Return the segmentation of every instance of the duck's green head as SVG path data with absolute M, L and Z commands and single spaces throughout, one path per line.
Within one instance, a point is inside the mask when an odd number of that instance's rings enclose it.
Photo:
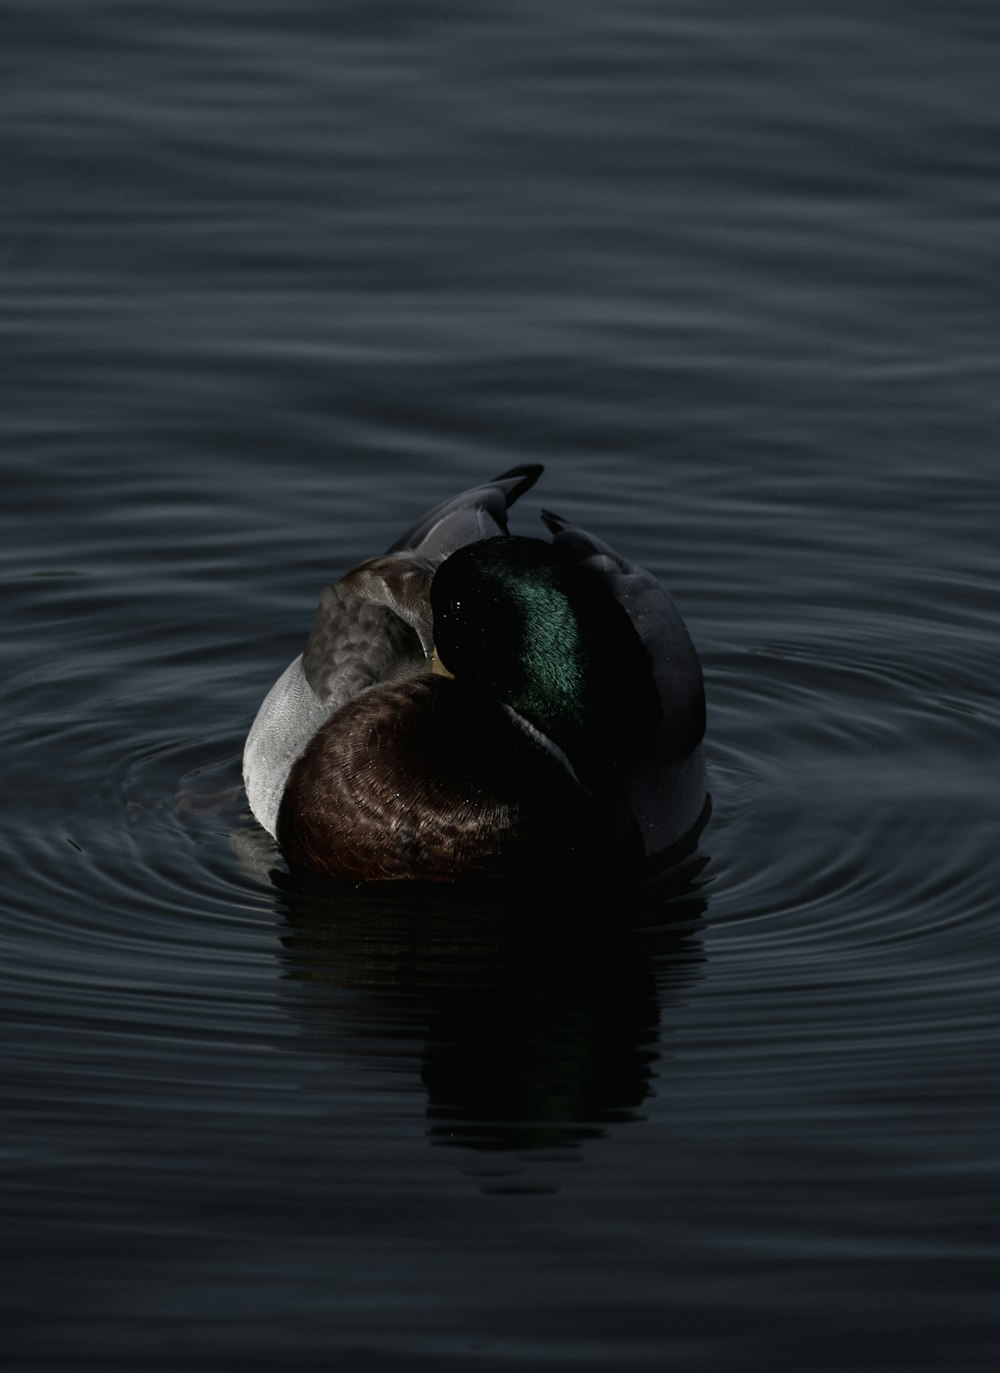
M 434 641 L 438 659 L 448 674 L 511 707 L 561 746 L 576 763 L 590 758 L 599 766 L 632 747 L 635 738 L 651 729 L 659 712 L 648 656 L 623 608 L 600 579 L 566 559 L 556 547 L 542 540 L 502 535 L 460 548 L 438 568 L 431 586 Z

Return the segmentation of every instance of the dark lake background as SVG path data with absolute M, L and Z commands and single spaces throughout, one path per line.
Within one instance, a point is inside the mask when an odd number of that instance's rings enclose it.
M 998 828 L 1000 535 L 1000 8 L 971 0 L 805 6 L 763 0 L 379 3 L 6 1 L 0 21 L 0 753 L 2 772 L 0 1357 L 6 1370 L 345 1369 L 995 1370 L 1000 1355 L 1000 949 Z M 527 460 L 547 464 L 516 525 L 533 532 L 539 503 L 578 520 L 663 577 L 681 606 L 706 666 L 713 817 L 687 880 L 615 910 L 504 908 L 369 892 L 308 904 L 260 877 L 237 787 L 242 740 L 265 689 L 301 646 L 321 587 L 453 490 Z

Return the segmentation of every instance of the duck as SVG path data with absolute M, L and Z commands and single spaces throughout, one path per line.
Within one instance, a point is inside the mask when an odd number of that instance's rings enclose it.
M 423 515 L 382 554 L 362 562 L 324 590 L 304 649 L 274 683 L 256 714 L 245 744 L 242 773 L 249 807 L 293 871 L 359 883 L 400 881 L 443 883 L 510 878 L 648 879 L 694 847 L 710 807 L 704 761 L 705 697 L 701 662 L 680 613 L 662 583 L 601 540 L 545 509 L 539 513 L 547 538 L 510 533 L 507 512 L 543 473 L 541 464 L 524 464 L 446 500 Z

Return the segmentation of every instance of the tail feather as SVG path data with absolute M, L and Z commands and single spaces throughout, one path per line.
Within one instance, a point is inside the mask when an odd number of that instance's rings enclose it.
M 515 467 L 488 482 L 463 492 L 430 510 L 398 539 L 390 548 L 390 552 L 406 549 L 419 551 L 422 556 L 439 561 L 465 544 L 507 532 L 507 509 L 536 482 L 544 468 L 539 464 L 527 464 Z

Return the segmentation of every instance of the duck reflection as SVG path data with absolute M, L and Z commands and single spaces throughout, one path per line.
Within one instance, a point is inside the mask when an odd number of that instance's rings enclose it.
M 373 1049 L 390 1067 L 416 1052 L 427 1097 L 428 1135 L 433 1143 L 485 1151 L 557 1148 L 604 1134 L 611 1125 L 639 1118 L 659 1051 L 660 1022 L 698 976 L 703 957 L 699 927 L 705 903 L 697 888 L 698 862 L 652 892 L 611 895 L 511 890 L 478 893 L 421 888 L 301 889 L 276 874 L 283 916 L 282 953 L 297 1018 L 306 1036 L 340 1056 L 348 1034 L 353 1051 L 371 1060 Z

